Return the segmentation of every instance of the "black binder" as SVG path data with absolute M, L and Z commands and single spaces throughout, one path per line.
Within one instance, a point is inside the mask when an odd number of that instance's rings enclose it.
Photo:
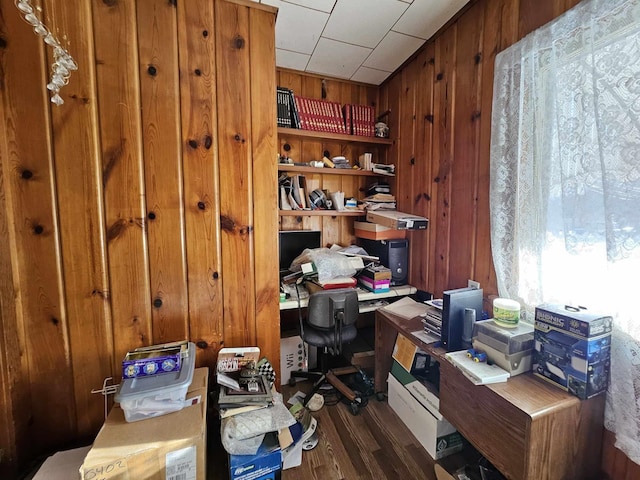
M 469 287 L 445 291 L 443 293 L 442 325 L 441 332 L 441 338 L 442 346 L 448 351 L 457 351 L 462 349 L 462 339 L 464 320 L 464 312 L 465 308 L 475 308 L 477 320 L 482 318 L 483 295 L 483 290 Z

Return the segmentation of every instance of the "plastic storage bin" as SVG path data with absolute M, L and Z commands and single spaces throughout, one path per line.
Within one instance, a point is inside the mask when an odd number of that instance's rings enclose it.
M 182 361 L 182 365 L 179 371 L 153 376 L 123 379 L 113 400 L 119 403 L 124 413 L 127 422 L 133 422 L 166 414 L 181 410 L 185 405 L 185 401 L 188 388 L 192 381 L 195 367 L 195 346 L 194 342 L 189 342 L 187 352 Z

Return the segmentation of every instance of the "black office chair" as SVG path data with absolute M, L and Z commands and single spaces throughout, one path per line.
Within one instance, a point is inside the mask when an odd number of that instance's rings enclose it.
M 326 290 L 313 293 L 309 298 L 306 322 L 300 316 L 300 335 L 305 343 L 319 348 L 318 359 L 320 372 L 306 372 L 300 371 L 292 372 L 290 382 L 295 384 L 295 377 L 304 378 L 314 380 L 313 388 L 305 397 L 305 405 L 320 388 L 327 383 L 331 385 L 350 401 L 350 409 L 353 415 L 357 415 L 363 402 L 361 396 L 350 388 L 337 377 L 357 373 L 359 369 L 350 365 L 345 367 L 329 368 L 329 363 L 332 358 L 338 356 L 342 353 L 342 346 L 353 341 L 357 335 L 357 329 L 355 325 L 359 312 L 358 299 L 356 290 L 351 288 Z

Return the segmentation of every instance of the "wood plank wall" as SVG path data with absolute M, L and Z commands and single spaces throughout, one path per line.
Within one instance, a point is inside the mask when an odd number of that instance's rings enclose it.
M 488 200 L 490 135 L 494 61 L 496 54 L 577 4 L 578 0 L 549 1 L 527 0 L 478 0 L 469 4 L 463 12 L 441 30 L 409 61 L 381 86 L 379 93 L 379 111 L 390 110 L 389 123 L 395 142 L 388 160 L 398 166 L 398 210 L 424 215 L 430 219 L 427 235 L 417 232 L 410 234 L 410 283 L 439 296 L 443 290 L 465 286 L 469 278 L 479 281 L 485 290 L 485 307 L 490 308 L 490 298 L 497 293 L 495 273 L 491 259 Z M 618 479 L 640 478 L 640 468 L 614 447 L 613 433 L 605 432 L 603 444 L 603 478 Z
M 0 136 L 0 376 L 0 477 L 6 478 L 38 455 L 92 439 L 103 421 L 103 396 L 92 394 L 108 376 L 119 382 L 120 361 L 128 349 L 185 338 L 197 343 L 197 365 L 214 366 L 218 350 L 224 346 L 257 345 L 279 370 L 279 326 L 276 236 L 278 225 L 273 184 L 277 176 L 275 94 L 275 9 L 240 0 L 215 0 L 111 2 L 81 0 L 32 2 L 42 8 L 43 20 L 60 39 L 64 35 L 79 67 L 61 92 L 65 105 L 52 106 L 47 90 L 52 53 L 21 17 L 12 0 L 0 0 L 0 109 L 3 120 Z

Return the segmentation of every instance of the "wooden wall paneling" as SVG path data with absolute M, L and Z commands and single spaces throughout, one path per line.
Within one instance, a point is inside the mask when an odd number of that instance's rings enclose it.
M 413 211 L 414 204 L 412 178 L 414 174 L 415 158 L 416 114 L 416 103 L 417 87 L 416 83 L 418 71 L 417 62 L 412 62 L 400 72 L 401 82 L 399 112 L 398 146 L 399 154 L 396 164 L 396 184 L 404 186 L 396 194 L 397 206 L 400 211 Z
M 453 156 L 450 169 L 451 198 L 449 203 L 450 247 L 449 283 L 452 289 L 467 286 L 467 280 L 474 276 L 476 227 L 477 227 L 478 165 L 479 126 L 481 117 L 480 105 L 481 69 L 481 42 L 483 27 L 483 5 L 475 3 L 467 13 L 458 19 L 456 30 L 457 37 L 454 65 L 453 102 L 454 106 L 453 117 Z
M 449 281 L 449 268 L 451 257 L 456 253 L 451 251 L 450 225 L 451 182 L 450 174 L 451 166 L 453 159 L 453 102 L 456 24 L 454 24 L 435 40 L 434 118 L 433 166 L 434 182 L 436 183 L 437 215 L 431 225 L 435 228 L 436 242 L 433 260 L 434 274 L 433 292 L 436 296 L 440 296 L 443 290 L 450 288 Z
M 178 52 L 180 61 L 181 137 L 184 182 L 185 240 L 187 261 L 189 337 L 197 346 L 197 365 L 212 368 L 215 364 L 219 348 L 223 341 L 223 320 L 221 272 L 219 186 L 215 67 L 214 4 L 208 0 L 197 0 L 188 2 L 179 2 L 177 6 L 178 36 Z
M 152 339 L 140 338 L 141 344 L 160 343 L 184 339 L 188 337 L 188 306 L 186 258 L 184 239 L 184 201 L 180 120 L 176 5 L 162 0 L 151 0 L 137 3 L 140 75 L 144 145 L 145 187 L 147 202 L 147 228 L 150 262 L 152 317 Z
M 258 9 L 251 9 L 249 14 L 250 28 L 250 40 L 249 47 L 251 67 L 252 128 L 254 217 L 253 230 L 256 294 L 256 334 L 262 355 L 269 359 L 276 372 L 276 377 L 280 379 L 280 344 L 279 295 L 279 265 L 277 244 L 274 240 L 277 236 L 278 215 L 273 205 L 277 203 L 277 191 L 274 187 L 274 180 L 277 176 L 277 138 L 276 105 L 274 101 L 262 101 L 266 99 L 274 99 L 276 95 L 275 64 L 275 10 L 270 12 Z
M 251 207 L 253 203 L 251 112 L 251 102 L 249 52 L 249 19 L 248 8 L 223 1 L 216 1 L 216 52 L 218 100 L 218 129 L 219 143 L 221 236 L 223 275 L 224 342 L 227 347 L 256 345 L 255 303 L 246 301 L 255 297 L 254 275 L 256 267 L 253 262 L 253 217 Z
M 112 312 L 112 339 L 104 339 L 115 346 L 115 356 L 112 351 L 110 361 L 116 376 L 124 354 L 133 347 L 142 345 L 141 338 L 151 340 L 152 336 L 148 251 L 146 234 L 144 176 L 142 145 L 141 105 L 140 100 L 135 4 L 131 2 L 107 3 L 95 1 L 93 5 L 93 24 L 95 43 L 97 100 L 99 107 L 98 114 L 101 155 L 101 182 L 103 188 L 107 251 L 108 255 L 109 295 Z
M 0 249 L 0 388 L 0 478 L 12 478 L 17 474 L 18 455 L 24 456 L 24 451 L 20 447 L 27 444 L 28 425 L 21 420 L 26 419 L 29 403 L 30 387 L 27 374 L 26 356 L 19 354 L 24 344 L 19 313 L 20 292 L 14 286 L 18 284 L 17 271 L 12 265 L 17 258 L 17 249 L 10 187 L 8 179 L 12 176 L 12 164 L 17 162 L 14 142 L 15 135 L 13 123 L 15 114 L 12 110 L 10 98 L 17 79 L 15 75 L 7 75 L 11 70 L 10 66 L 18 57 L 11 54 L 16 43 L 8 43 L 5 48 L 0 49 L 0 68 L 4 76 L 0 92 L 0 118 L 4 119 L 0 133 L 0 234 L 4 247 Z M 0 15 L 0 39 L 9 39 L 13 30 L 11 24 L 5 23 L 4 16 Z M 16 42 L 19 48 L 28 48 L 33 46 L 34 42 Z M 0 10 L 6 9 L 9 2 L 4 0 L 0 4 Z M 40 56 L 32 54 L 31 60 L 36 62 Z M 25 34 L 29 29 L 20 27 Z
M 17 331 L 17 315 L 14 297 L 14 276 L 12 266 L 11 252 L 15 252 L 15 241 L 10 240 L 10 234 L 7 215 L 7 205 L 4 188 L 4 178 L 2 165 L 0 163 L 0 236 L 3 240 L 5 248 L 0 249 L 0 319 L 0 386 L 0 453 L 0 478 L 13 478 L 16 474 L 17 444 L 21 445 L 25 443 L 20 437 L 25 434 L 24 428 L 19 432 L 14 423 L 14 409 L 20 404 L 13 400 L 20 394 L 28 393 L 28 385 L 26 381 L 20 383 L 15 375 L 21 371 L 21 357 L 15 353 L 20 351 L 20 337 Z M 0 158 L 6 158 L 8 150 L 3 128 L 0 128 Z M 0 102 L 0 113 L 5 119 L 4 98 Z
M 390 136 L 393 140 L 393 144 L 386 149 L 386 163 L 391 164 L 398 165 L 399 157 L 399 138 L 403 133 L 400 128 L 401 88 L 401 75 L 394 75 L 383 87 L 383 93 L 380 97 L 380 109 L 384 111 L 390 111 L 386 118 L 386 122 L 390 130 Z M 400 184 L 395 177 L 389 177 L 389 182 L 392 187 L 392 193 L 397 196 Z
M 484 33 L 482 37 L 481 65 L 480 112 L 480 130 L 478 148 L 478 198 L 477 202 L 476 251 L 473 278 L 481 284 L 487 298 L 487 302 L 484 306 L 487 311 L 491 312 L 492 304 L 489 297 L 497 293 L 497 281 L 492 258 L 491 244 L 489 196 L 490 172 L 490 152 L 494 67 L 496 54 L 517 40 L 517 15 L 514 11 L 515 3 L 509 0 L 501 0 L 496 2 L 487 2 L 484 12 Z
M 579 3 L 581 0 L 563 0 L 551 2 L 539 2 L 535 0 L 515 0 L 519 5 L 519 10 L 518 14 L 519 20 L 519 25 L 518 40 L 524 37 L 538 28 L 544 25 Z
M 90 4 L 81 1 L 59 2 L 47 1 L 44 5 L 45 19 L 50 17 L 53 31 L 63 32 L 70 43 L 70 49 L 80 69 L 71 75 L 69 84 L 60 92 L 66 103 L 60 108 L 51 106 L 52 155 L 55 166 L 55 193 L 58 211 L 66 319 L 52 316 L 46 319 L 59 333 L 32 325 L 28 329 L 31 340 L 41 335 L 40 343 L 32 345 L 40 358 L 36 365 L 43 377 L 31 379 L 35 401 L 33 407 L 43 417 L 34 422 L 36 443 L 48 449 L 78 437 L 86 439 L 96 432 L 103 410 L 102 399 L 91 394 L 91 389 L 100 387 L 104 378 L 109 376 L 112 356 L 109 288 L 107 273 L 101 165 L 100 159 L 92 25 Z M 55 225 L 42 225 L 44 236 L 55 235 Z M 61 302 L 61 297 L 44 300 L 40 302 Z M 53 62 L 52 52 L 48 51 L 48 66 Z M 46 201 L 43 197 L 31 201 Z
M 38 455 L 46 446 L 34 436 L 41 424 L 49 435 L 55 435 L 56 428 L 67 428 L 72 424 L 73 404 L 61 410 L 62 419 L 48 420 L 44 403 L 36 395 L 47 398 L 46 385 L 58 367 L 50 363 L 48 358 L 60 361 L 63 369 L 70 366 L 65 357 L 66 324 L 56 231 L 56 216 L 52 188 L 52 161 L 50 149 L 51 135 L 33 135 L 42 130 L 49 133 L 50 125 L 48 92 L 44 88 L 47 82 L 45 46 L 33 33 L 32 28 L 23 20 L 11 0 L 1 0 L 0 28 L 4 46 L 0 50 L 2 81 L 0 86 L 2 122 L 0 137 L 0 205 L 4 211 L 0 215 L 0 235 L 3 245 L 0 256 L 0 349 L 3 387 L 0 408 L 0 446 L 4 453 L 0 462 L 0 472 L 14 471 L 15 465 L 24 463 L 29 457 L 28 446 Z M 63 373 L 61 385 L 55 386 L 55 393 L 74 398 L 68 376 Z M 29 98 L 29 107 L 22 105 L 17 100 Z M 55 338 L 58 342 L 49 347 L 46 342 Z M 41 382 L 40 388 L 31 382 Z
M 418 91 L 422 86 L 417 83 L 420 68 L 417 62 L 411 62 L 399 74 L 401 80 L 399 110 L 399 125 L 397 138 L 399 155 L 396 164 L 396 192 L 397 210 L 404 212 L 415 212 L 417 200 L 416 190 L 419 186 L 419 173 L 416 165 L 417 119 L 416 115 L 418 107 L 417 103 Z M 409 243 L 409 254 L 413 261 L 409 261 L 408 270 L 410 282 L 417 276 L 420 269 L 419 257 L 413 253 L 414 242 L 419 240 L 421 236 L 409 234 L 407 239 Z M 419 232 L 422 237 L 426 232 Z
M 419 55 L 416 59 L 418 70 L 416 78 L 415 141 L 415 149 L 414 153 L 415 163 L 412 167 L 413 175 L 409 180 L 412 184 L 413 202 L 411 213 L 423 216 L 431 220 L 434 216 L 432 210 L 435 205 L 432 201 L 432 170 L 433 100 L 434 55 L 433 48 L 433 41 Z M 409 283 L 418 286 L 422 289 L 429 291 L 429 267 L 432 254 L 429 247 L 435 243 L 429 240 L 432 238 L 432 229 L 430 224 L 425 231 L 409 232 L 409 237 L 412 261 L 410 265 L 410 274 Z

